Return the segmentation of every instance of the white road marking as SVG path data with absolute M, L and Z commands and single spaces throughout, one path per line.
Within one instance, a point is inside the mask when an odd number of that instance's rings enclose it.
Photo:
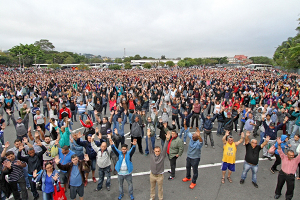
M 199 164 L 198 169 L 204 168 L 208 168 L 213 167 L 220 166 L 223 164 L 221 163 L 214 163 L 212 164 L 208 164 L 200 165 Z M 133 173 L 132 176 L 138 176 L 149 175 L 150 173 L 150 171 L 145 171 L 147 172 L 141 172 Z M 186 167 L 179 167 L 181 168 L 177 168 L 174 170 L 178 171 L 182 171 L 186 170 Z M 238 160 L 235 162 L 236 164 L 240 163 L 244 163 L 244 160 Z M 117 179 L 118 177 L 118 175 L 115 175 L 111 176 L 111 179 Z M 267 158 L 259 158 L 260 162 L 261 161 L 269 160 Z M 164 172 L 169 173 L 167 172 L 171 170 L 172 169 L 165 169 Z M 92 182 L 93 181 L 92 179 L 88 179 L 88 182 Z M 97 182 L 99 178 L 96 178 Z M 275 159 L 275 157 L 271 158 L 274 159 Z M 105 179 L 106 181 L 106 176 Z

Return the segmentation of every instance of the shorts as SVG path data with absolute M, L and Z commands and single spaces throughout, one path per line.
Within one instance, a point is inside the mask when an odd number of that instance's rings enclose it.
M 68 180 L 67 175 L 68 177 L 68 173 L 66 172 L 64 172 L 60 171 L 59 173 L 59 177 L 61 184 L 66 184 Z
M 231 164 L 229 163 L 223 162 L 221 167 L 222 171 L 226 171 L 228 169 L 233 172 L 235 172 L 235 164 Z
M 78 193 L 79 197 L 83 197 L 84 195 L 84 184 L 81 184 L 81 186 L 70 186 L 70 198 L 72 199 L 76 199 L 76 196 Z

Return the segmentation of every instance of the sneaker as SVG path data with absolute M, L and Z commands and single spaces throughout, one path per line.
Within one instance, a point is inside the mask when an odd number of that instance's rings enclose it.
M 191 178 L 186 178 L 186 177 L 181 180 L 184 182 L 191 181 Z
M 215 146 L 212 146 L 213 149 L 215 149 Z
M 106 187 L 107 191 L 110 191 L 110 187 Z
M 243 184 L 244 183 L 244 179 L 241 179 L 240 182 L 240 184 Z
M 114 175 L 117 175 L 117 171 L 115 169 L 113 172 Z
M 143 155 L 148 156 L 148 154 L 146 153 Z
M 184 145 L 186 145 L 186 142 L 184 142 Z
M 92 177 L 94 183 L 98 182 L 97 181 L 95 177 Z
M 132 195 L 130 195 L 130 199 L 133 200 L 134 200 L 134 196 Z
M 270 170 L 274 175 L 275 171 L 271 168 L 270 169 Z
M 209 147 L 207 146 L 209 145 L 205 145 L 205 148 Z
M 175 178 L 171 176 L 167 179 L 169 180 L 173 180 Z
M 274 197 L 274 199 L 279 199 L 281 195 L 277 195 L 277 193 Z
M 255 188 L 259 188 L 258 187 L 257 183 L 256 183 L 252 181 L 252 185 L 253 184 Z
M 171 171 L 168 171 L 168 173 L 171 173 Z
M 276 172 L 280 170 L 274 169 L 275 172 L 276 170 Z
M 86 187 L 88 183 L 87 179 L 86 181 L 85 179 L 84 186 Z
M 189 187 L 190 189 L 194 189 L 194 188 L 196 185 L 196 183 L 191 183 Z
M 272 161 L 272 158 L 270 157 L 267 158 L 269 159 L 267 160 Z
M 103 188 L 99 189 L 97 188 L 93 191 L 97 191 L 95 192 L 100 191 L 103 190 L 101 189 Z
M 118 200 L 121 200 L 124 195 L 122 194 L 120 194 L 118 198 Z
M 141 152 L 139 153 L 143 155 L 145 153 L 143 151 L 139 151 Z

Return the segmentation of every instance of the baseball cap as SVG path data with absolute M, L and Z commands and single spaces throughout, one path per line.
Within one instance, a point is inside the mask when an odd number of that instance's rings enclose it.
M 107 129 L 107 133 L 109 134 L 113 132 L 112 131 L 111 129 Z
M 275 126 L 275 124 L 276 123 L 272 122 L 271 121 L 270 126 Z
M 231 115 L 231 112 L 227 112 L 227 115 Z
M 21 117 L 18 117 L 17 120 L 22 119 Z

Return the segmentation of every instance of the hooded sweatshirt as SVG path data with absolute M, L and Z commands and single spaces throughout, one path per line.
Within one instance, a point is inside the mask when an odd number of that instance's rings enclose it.
M 287 135 L 281 135 L 281 142 L 282 140 L 281 146 L 283 153 L 286 147 L 287 148 L 288 147 L 287 142 L 285 142 L 286 137 L 287 139 Z M 275 149 L 275 154 L 279 155 L 278 150 L 278 144 L 276 141 L 275 145 L 276 151 Z

